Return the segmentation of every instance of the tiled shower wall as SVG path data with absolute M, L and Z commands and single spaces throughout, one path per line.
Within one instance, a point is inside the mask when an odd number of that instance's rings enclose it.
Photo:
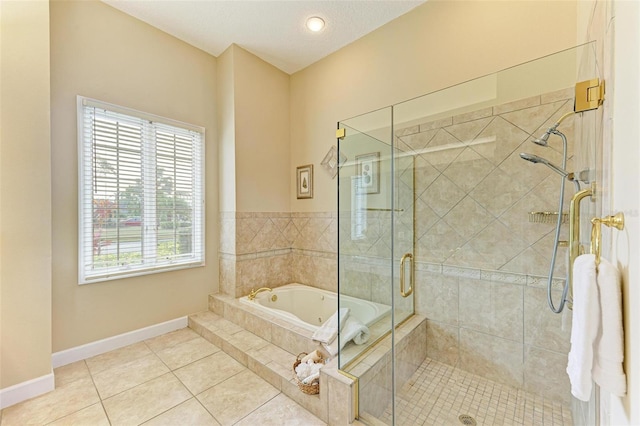
M 547 167 L 522 160 L 518 154 L 525 152 L 535 154 L 561 166 L 562 140 L 555 135 L 549 139 L 550 148 L 541 147 L 531 142 L 573 107 L 573 92 L 569 89 L 542 95 L 402 129 L 396 133 L 400 149 L 416 154 L 416 255 L 418 262 L 416 298 L 416 310 L 427 317 L 427 353 L 430 357 L 502 383 L 566 402 L 570 400 L 569 382 L 565 372 L 571 327 L 569 310 L 561 315 L 553 314 L 547 306 L 546 284 L 555 228 L 554 223 L 529 223 L 529 211 L 557 211 L 561 178 Z M 573 116 L 563 122 L 559 129 L 567 136 L 570 160 L 575 139 Z M 560 248 L 554 276 L 564 278 L 566 274 L 566 249 Z M 575 190 L 572 184 L 566 183 L 565 212 Z M 556 289 L 553 294 L 556 305 L 562 293 Z M 565 225 L 562 239 L 568 239 Z M 573 171 L 571 159 L 566 168 Z

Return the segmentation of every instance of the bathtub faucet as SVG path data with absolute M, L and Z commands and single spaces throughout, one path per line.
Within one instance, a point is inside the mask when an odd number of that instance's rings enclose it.
M 256 296 L 260 293 L 265 291 L 269 291 L 269 292 L 273 291 L 272 289 L 267 287 L 263 287 L 256 290 L 253 290 L 253 288 L 248 296 L 248 300 L 254 300 Z

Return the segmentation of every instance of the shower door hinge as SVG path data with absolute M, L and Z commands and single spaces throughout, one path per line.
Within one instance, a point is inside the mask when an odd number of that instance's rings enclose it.
M 336 130 L 336 138 L 339 139 L 344 139 L 346 135 L 346 129 L 344 128 L 340 128 Z
M 603 103 L 604 99 L 605 83 L 597 78 L 576 83 L 575 88 L 575 99 L 574 112 L 581 112 L 598 108 Z

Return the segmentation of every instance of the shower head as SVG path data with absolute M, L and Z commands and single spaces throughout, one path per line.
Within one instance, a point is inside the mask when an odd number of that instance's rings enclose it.
M 545 165 L 550 168 L 557 173 L 566 178 L 570 173 L 561 168 L 551 163 L 547 160 L 543 158 L 536 155 L 525 153 L 521 153 L 520 156 L 523 159 L 529 161 L 533 163 L 540 163 Z
M 553 128 L 550 128 L 539 138 L 533 140 L 534 143 L 541 146 L 548 146 L 548 140 L 550 136 L 551 132 Z
M 556 134 L 560 136 L 564 139 L 566 139 L 563 133 L 557 130 L 558 126 L 567 118 L 575 114 L 575 112 L 571 111 L 561 116 L 555 124 L 549 128 L 547 130 L 541 137 L 533 140 L 533 142 L 541 146 L 548 146 L 548 140 L 551 134 Z

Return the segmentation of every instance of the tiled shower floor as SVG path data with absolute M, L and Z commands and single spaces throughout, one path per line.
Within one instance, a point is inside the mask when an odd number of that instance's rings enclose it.
M 570 407 L 561 403 L 540 397 L 515 388 L 500 384 L 473 374 L 427 358 L 403 388 L 399 390 L 396 418 L 396 424 L 404 426 L 425 425 L 460 425 L 473 423 L 464 423 L 459 419 L 459 415 L 470 415 L 478 425 L 572 425 L 572 420 Z M 391 424 L 391 407 L 388 407 L 380 420 L 387 424 Z

